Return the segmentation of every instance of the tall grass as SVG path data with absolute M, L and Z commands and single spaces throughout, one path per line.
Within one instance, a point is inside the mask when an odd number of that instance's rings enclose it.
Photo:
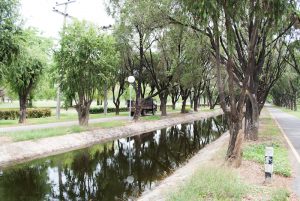
M 211 168 L 206 167 L 197 171 L 195 175 L 177 192 L 169 197 L 168 201 L 192 201 L 211 200 L 218 201 L 216 200 L 224 201 L 241 200 L 244 195 L 248 192 L 249 186 L 244 183 L 231 171 L 227 169 L 218 168 L 214 167 L 209 167 Z

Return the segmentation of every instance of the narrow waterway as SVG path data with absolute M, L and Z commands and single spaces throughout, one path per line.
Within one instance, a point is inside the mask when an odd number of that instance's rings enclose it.
M 141 194 L 144 190 L 148 190 L 155 186 L 157 182 L 167 176 L 207 144 L 218 138 L 226 129 L 224 116 L 219 116 L 215 118 L 211 118 L 187 124 L 182 124 L 151 132 L 129 138 L 124 138 L 83 149 L 45 158 L 22 164 L 6 168 L 0 171 L 0 201 L 33 201 L 56 200 L 111 201 L 116 200 L 133 200 Z

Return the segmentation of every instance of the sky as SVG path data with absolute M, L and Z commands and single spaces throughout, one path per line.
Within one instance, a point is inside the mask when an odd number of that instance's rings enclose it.
M 21 4 L 21 9 L 20 9 L 22 17 L 25 21 L 25 26 L 32 26 L 38 28 L 42 33 L 44 35 L 48 37 L 58 38 L 59 32 L 62 28 L 63 24 L 63 16 L 57 13 L 52 11 L 54 6 L 55 6 L 56 2 L 61 3 L 68 1 L 69 0 L 20 0 Z M 114 20 L 106 14 L 104 0 L 76 0 L 76 3 L 69 3 L 67 12 L 68 14 L 81 20 L 86 19 L 84 20 L 90 21 L 100 26 L 105 26 L 113 24 Z M 64 5 L 55 7 L 60 11 L 64 12 Z M 72 21 L 68 18 L 68 22 Z

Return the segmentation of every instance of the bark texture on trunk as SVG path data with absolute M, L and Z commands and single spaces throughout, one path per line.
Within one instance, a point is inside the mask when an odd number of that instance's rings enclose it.
M 22 94 L 19 94 L 19 103 L 20 107 L 19 116 L 19 123 L 23 124 L 26 123 L 26 118 L 27 102 L 27 95 L 25 94 L 26 95 Z
M 187 113 L 186 108 L 186 103 L 187 99 L 183 99 L 182 104 L 181 113 Z
M 258 139 L 259 118 L 259 110 L 257 101 L 254 94 L 248 94 L 248 100 L 246 101 L 246 105 L 245 124 L 245 138 L 248 140 L 254 140 L 254 141 Z
M 84 126 L 88 126 L 89 116 L 89 111 L 91 103 L 91 101 L 89 102 L 85 102 L 82 104 L 77 104 L 75 107 L 76 110 L 78 114 L 79 125 Z
M 108 103 L 107 99 L 108 93 L 108 88 L 107 83 L 105 83 L 104 88 L 104 115 L 107 115 L 107 111 Z
M 116 115 L 119 115 L 120 111 L 120 105 L 118 104 L 115 105 L 116 110 L 115 111 Z
M 242 157 L 242 151 L 241 149 L 244 137 L 244 134 L 242 128 L 242 121 L 240 120 L 238 121 L 232 121 L 228 122 L 230 123 L 229 129 L 230 135 L 229 145 L 227 151 L 226 159 L 228 160 L 229 164 L 235 166 L 233 167 L 238 167 L 241 165 Z
M 161 105 L 160 103 L 161 116 L 167 116 L 167 109 L 166 104 L 167 106 L 167 99 L 168 95 L 167 93 L 163 93 L 163 92 L 159 94 L 160 101 Z
M 195 112 L 199 111 L 198 110 L 198 100 L 194 100 L 194 103 L 193 107 Z

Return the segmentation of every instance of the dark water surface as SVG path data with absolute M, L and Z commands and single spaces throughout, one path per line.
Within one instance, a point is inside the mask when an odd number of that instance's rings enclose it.
M 226 129 L 223 122 L 225 122 L 224 117 L 220 116 L 215 118 L 211 118 L 189 124 L 182 124 L 151 132 L 129 138 L 124 138 L 83 149 L 41 159 L 0 170 L 0 201 L 33 201 L 56 200 L 76 200 L 84 201 L 95 200 L 99 201 L 130 200 L 137 198 L 144 190 L 150 189 L 156 185 L 157 181 L 165 177 L 173 171 L 207 144 L 219 137 Z

